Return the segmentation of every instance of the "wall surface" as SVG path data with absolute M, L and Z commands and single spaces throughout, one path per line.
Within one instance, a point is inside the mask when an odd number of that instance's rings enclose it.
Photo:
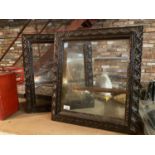
M 3 54 L 4 53 L 20 31 L 22 29 L 23 25 L 22 26 L 12 27 L 8 27 L 0 28 L 0 58 Z M 10 49 L 8 53 L 5 56 L 0 63 L 0 66 L 12 66 L 15 62 L 20 56 L 22 53 L 22 36 L 21 34 L 19 38 L 18 38 Z M 45 26 L 46 22 L 45 23 L 37 24 L 33 21 L 24 29 L 23 34 L 35 34 L 39 33 L 44 26 Z M 52 33 L 53 31 L 53 27 L 58 26 L 56 25 L 51 25 L 51 23 L 50 22 L 46 28 L 47 29 L 44 29 L 43 33 Z M 22 60 L 21 58 L 18 64 L 17 62 L 17 66 L 22 66 Z M 38 49 L 38 51 L 40 47 L 41 48 L 40 46 Z M 36 48 L 38 47 L 37 45 Z
M 142 25 L 144 26 L 143 45 L 142 67 L 142 76 L 141 80 L 143 83 L 147 83 L 148 81 L 153 80 L 155 79 L 155 20 L 149 19 L 145 20 L 145 19 L 137 19 L 132 20 L 124 19 L 119 20 L 116 19 L 112 20 L 101 20 L 94 25 L 94 28 L 98 28 L 117 27 L 134 26 L 137 25 L 137 26 Z M 2 56 L 2 55 L 8 47 L 14 38 L 16 37 L 22 26 L 17 26 L 19 27 L 9 28 L 11 27 L 0 28 L 0 56 Z M 0 63 L 0 66 L 11 66 L 20 55 L 21 55 L 22 51 L 21 36 L 15 43 L 8 53 Z M 38 33 L 40 29 L 44 26 L 43 24 L 39 25 L 32 23 L 27 27 L 24 31 L 25 34 L 29 33 L 30 34 L 34 33 Z M 51 33 L 52 31 L 52 24 L 49 24 L 47 28 L 45 29 L 44 33 Z M 21 66 L 22 64 L 22 58 L 17 65 Z
M 133 20 L 125 19 L 122 19 L 118 20 L 109 20 L 101 21 L 95 25 L 96 28 L 103 27 L 103 28 L 112 27 L 118 27 L 133 26 L 137 26 L 142 25 L 144 26 L 143 43 L 143 47 L 142 64 L 142 74 L 141 79 L 142 83 L 148 83 L 148 81 L 153 80 L 155 79 L 155 20 L 151 19 L 139 19 Z

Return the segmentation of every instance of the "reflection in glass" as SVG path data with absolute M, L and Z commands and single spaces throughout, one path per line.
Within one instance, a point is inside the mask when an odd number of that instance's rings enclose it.
M 125 117 L 125 107 L 127 95 L 127 73 L 129 62 L 129 40 L 104 40 L 102 41 L 70 41 L 64 43 L 64 53 L 63 76 L 62 99 L 63 110 L 67 110 L 76 111 L 76 112 L 92 114 L 102 116 L 106 118 L 115 118 L 124 121 Z
M 51 104 L 52 88 L 52 73 L 51 75 L 52 62 L 53 48 L 54 50 L 53 44 L 47 44 L 43 43 L 45 44 L 32 44 L 33 62 L 34 78 L 35 88 L 36 104 L 37 106 L 41 106 L 50 105 Z

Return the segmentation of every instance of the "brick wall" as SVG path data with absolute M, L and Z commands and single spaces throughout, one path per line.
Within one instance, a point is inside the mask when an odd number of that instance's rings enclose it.
M 120 88 L 125 88 L 126 86 L 127 77 L 127 73 L 129 62 L 129 52 L 130 48 L 129 44 L 129 40 L 126 39 L 122 40 L 118 39 L 120 40 L 108 40 L 92 42 L 93 56 L 93 61 L 94 73 L 93 73 L 95 77 L 94 78 L 98 79 L 98 77 L 107 76 L 109 77 L 112 83 L 113 87 Z
M 0 28 L 0 57 L 2 56 L 5 51 L 9 46 L 14 39 L 20 31 L 23 26 L 20 26 L 16 27 L 8 27 Z M 0 63 L 0 66 L 12 66 L 17 59 L 18 59 L 22 52 L 22 40 L 21 35 L 10 49 L 8 53 L 3 59 Z M 45 23 L 37 24 L 36 26 L 35 22 L 32 21 L 26 28 L 23 33 L 24 34 L 35 34 L 39 32 L 44 26 Z M 45 29 L 43 33 L 48 33 L 52 32 L 53 28 L 53 25 L 49 24 L 46 29 Z M 18 66 L 22 66 L 22 58 L 17 65 Z
M 99 28 L 104 27 L 102 28 L 111 27 L 119 27 L 139 25 L 143 25 L 144 27 L 144 32 L 143 47 L 142 66 L 142 83 L 146 83 L 151 80 L 155 79 L 155 20 L 139 20 L 141 19 L 136 20 L 132 20 L 124 19 L 118 20 L 114 19 L 116 20 L 101 20 L 93 26 L 96 28 Z M 17 34 L 20 30 L 22 26 L 18 26 L 18 27 L 11 28 L 7 27 L 3 28 L 0 28 L 0 56 L 2 55 Z M 22 48 L 21 39 L 20 37 L 15 43 L 13 47 L 11 48 L 9 52 L 5 57 L 0 63 L 1 66 L 11 66 L 14 62 L 19 56 L 22 52 Z M 24 33 L 36 33 L 42 28 L 43 24 L 41 24 L 37 26 L 33 23 L 32 23 L 25 29 Z M 53 24 L 50 24 L 44 32 L 45 33 L 50 33 L 52 29 Z M 18 65 L 22 65 L 22 58 L 20 62 Z
M 146 20 L 139 20 L 141 19 L 135 20 L 122 19 L 120 20 L 109 20 L 101 21 L 94 26 L 94 27 L 98 28 L 101 27 L 105 28 L 110 27 L 116 27 L 133 26 L 137 26 L 142 25 L 144 26 L 143 43 L 143 47 L 142 64 L 142 75 L 141 80 L 143 84 L 148 83 L 148 81 L 153 80 L 155 79 L 155 20 L 148 19 Z
M 92 49 L 92 60 L 93 64 L 92 66 L 93 72 L 93 76 L 94 84 L 99 82 L 99 81 L 103 84 L 107 78 L 109 78 L 112 84 L 113 88 L 126 88 L 127 76 L 127 72 L 129 63 L 130 44 L 128 39 L 121 39 L 117 40 L 98 40 L 92 41 L 90 42 Z M 67 75 L 67 79 L 73 81 L 78 79 L 82 81 L 83 79 L 84 81 L 84 55 L 83 51 L 84 45 L 87 43 L 84 41 L 72 41 L 65 44 L 65 54 L 64 58 L 67 58 L 67 61 L 64 62 L 68 62 L 65 66 L 68 64 L 66 71 Z M 102 83 L 101 81 L 102 78 Z

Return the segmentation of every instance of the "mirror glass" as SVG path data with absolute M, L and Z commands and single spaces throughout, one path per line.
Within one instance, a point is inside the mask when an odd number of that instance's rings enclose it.
M 33 62 L 34 81 L 35 87 L 36 106 L 43 106 L 48 105 L 46 106 L 51 106 L 52 87 L 52 73 L 51 75 L 52 62 L 54 46 L 51 42 L 51 44 L 43 43 L 38 44 L 38 43 L 36 44 L 32 44 Z
M 74 111 L 76 112 L 95 115 L 109 119 L 116 119 L 121 121 L 125 121 L 125 106 L 128 95 L 127 90 L 127 85 L 128 79 L 127 72 L 129 67 L 130 51 L 130 44 L 128 39 L 123 39 L 119 40 L 115 39 L 116 40 L 80 41 L 70 41 L 64 42 L 64 58 L 63 67 L 62 96 L 61 100 L 62 106 L 62 110 Z

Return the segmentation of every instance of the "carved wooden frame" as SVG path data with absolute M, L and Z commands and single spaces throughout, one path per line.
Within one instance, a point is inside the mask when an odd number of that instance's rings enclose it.
M 56 121 L 60 121 L 65 122 L 81 125 L 98 128 L 102 129 L 106 129 L 120 132 L 124 132 L 132 134 L 136 134 L 140 133 L 141 129 L 140 119 L 138 111 L 139 107 L 140 80 L 141 74 L 141 60 L 142 54 L 143 32 L 143 26 L 137 26 L 133 27 L 125 27 L 115 28 L 97 29 L 81 30 L 69 32 L 61 32 L 56 33 L 55 42 L 55 55 L 54 53 L 55 64 L 52 70 L 55 77 L 55 81 L 54 88 L 52 104 L 52 119 Z M 95 39 L 130 39 L 130 64 L 128 70 L 128 75 L 129 79 L 127 84 L 128 90 L 128 94 L 126 106 L 125 111 L 125 123 L 122 124 L 117 122 L 114 123 L 105 121 L 104 119 L 94 115 L 80 113 L 69 111 L 64 111 L 66 110 L 61 111 L 61 96 L 62 84 L 63 66 L 62 68 L 63 62 L 63 41 L 82 40 L 92 40 Z
M 22 37 L 23 55 L 23 60 L 25 76 L 25 84 L 26 102 L 26 107 L 25 107 L 27 112 L 44 111 L 49 111 L 47 107 L 43 107 L 40 109 L 36 109 L 35 91 L 34 78 L 33 64 L 32 49 L 32 44 L 35 43 L 54 43 L 54 34 L 24 34 Z

